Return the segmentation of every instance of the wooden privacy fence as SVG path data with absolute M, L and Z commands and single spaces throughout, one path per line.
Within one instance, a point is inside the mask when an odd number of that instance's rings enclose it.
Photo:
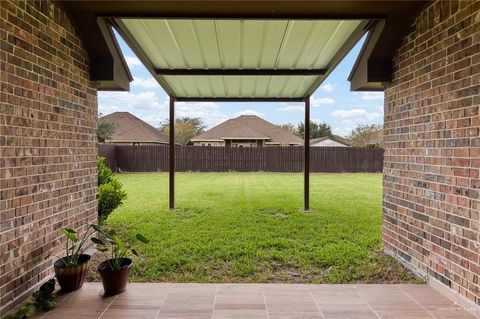
M 301 172 L 303 168 L 303 147 L 275 147 L 253 148 L 236 148 L 189 146 L 176 146 L 176 171 L 221 172 L 233 171 L 248 172 L 259 171 L 282 172 Z M 310 147 L 310 172 L 381 172 L 383 167 L 383 150 L 379 149 L 340 147 Z M 169 145 L 111 145 L 99 144 L 99 155 L 107 158 L 107 163 L 113 170 L 121 172 L 158 172 L 169 171 Z

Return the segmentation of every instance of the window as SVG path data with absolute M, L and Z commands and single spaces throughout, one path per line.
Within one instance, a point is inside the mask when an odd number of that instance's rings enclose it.
M 207 146 L 212 146 L 211 143 L 208 143 Z
M 201 146 L 205 146 L 205 142 L 204 144 L 202 141 Z

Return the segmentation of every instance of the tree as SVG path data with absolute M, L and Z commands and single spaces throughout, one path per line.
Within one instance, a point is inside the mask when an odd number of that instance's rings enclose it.
M 115 131 L 115 124 L 111 122 L 99 120 L 97 124 L 97 138 L 99 142 L 103 143 L 107 140 L 111 138 L 111 137 Z
M 192 117 L 184 116 L 176 119 L 175 124 L 175 142 L 183 145 L 187 145 L 193 137 L 198 135 L 203 132 L 206 127 L 201 119 L 197 117 Z M 164 134 L 169 135 L 169 121 L 167 120 L 160 124 L 160 130 L 164 132 Z
M 360 124 L 350 133 L 349 137 L 348 137 L 352 146 L 361 147 L 370 147 L 372 146 L 377 147 L 383 147 L 383 125 L 379 124 L 374 124 L 370 125 L 366 124 Z
M 290 123 L 288 123 L 284 124 L 278 125 L 281 129 L 289 132 L 295 135 L 298 135 L 298 132 L 294 124 Z
M 312 121 L 310 121 L 310 139 L 318 138 L 326 136 L 331 136 L 333 135 L 330 124 L 325 123 L 316 123 Z M 298 124 L 297 128 L 298 136 L 303 137 L 304 135 L 304 123 L 302 122 Z

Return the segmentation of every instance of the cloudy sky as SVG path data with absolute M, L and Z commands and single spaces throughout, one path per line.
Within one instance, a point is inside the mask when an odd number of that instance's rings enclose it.
M 311 119 L 317 122 L 326 122 L 330 124 L 335 134 L 346 136 L 358 124 L 362 123 L 366 124 L 383 123 L 383 92 L 350 92 L 347 79 L 361 46 L 361 41 L 329 76 L 323 84 L 314 94 L 311 100 Z M 127 111 L 155 126 L 168 118 L 168 99 L 165 93 L 122 39 L 118 37 L 121 47 L 134 79 L 131 85 L 130 92 L 99 92 L 99 110 L 103 115 L 118 111 Z M 296 124 L 303 120 L 303 103 L 216 103 L 212 102 L 190 103 L 176 102 L 176 116 L 185 116 L 200 117 L 208 127 L 212 127 L 230 118 L 245 114 L 252 114 L 257 115 L 275 124 L 291 123 Z

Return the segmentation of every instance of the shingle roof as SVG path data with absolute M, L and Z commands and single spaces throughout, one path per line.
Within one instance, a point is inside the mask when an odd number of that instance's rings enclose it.
M 99 118 L 99 121 L 107 121 L 115 124 L 115 130 L 108 142 L 135 142 L 164 143 L 168 143 L 168 137 L 159 130 L 128 112 L 115 112 Z
M 236 118 L 228 120 L 205 132 L 193 138 L 192 141 L 198 141 L 219 140 L 239 138 L 266 139 L 270 142 L 284 144 L 302 144 L 303 140 L 297 136 L 289 132 L 282 129 L 278 126 L 271 123 L 255 115 L 243 115 Z

